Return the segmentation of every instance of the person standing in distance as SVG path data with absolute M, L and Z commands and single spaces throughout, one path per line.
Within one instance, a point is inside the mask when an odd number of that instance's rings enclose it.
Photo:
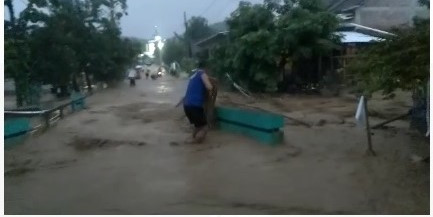
M 213 88 L 205 69 L 206 65 L 205 61 L 199 61 L 198 65 L 198 69 L 195 70 L 194 74 L 190 77 L 185 95 L 183 99 L 184 112 L 188 119 L 190 123 L 194 125 L 195 128 L 192 137 L 192 143 L 199 143 L 203 142 L 208 130 L 207 121 L 204 108 L 206 98 L 207 98 L 206 94 L 210 94 Z
M 128 77 L 130 81 L 130 85 L 131 87 L 135 86 L 135 80 L 137 76 L 137 74 L 135 70 L 131 69 L 130 68 L 128 75 Z

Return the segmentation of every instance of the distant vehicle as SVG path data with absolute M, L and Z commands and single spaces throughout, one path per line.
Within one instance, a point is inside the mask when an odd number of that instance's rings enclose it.
M 162 70 L 162 67 L 159 67 L 157 72 L 157 76 L 160 77 L 161 77 L 163 73 L 162 72 L 163 68 Z

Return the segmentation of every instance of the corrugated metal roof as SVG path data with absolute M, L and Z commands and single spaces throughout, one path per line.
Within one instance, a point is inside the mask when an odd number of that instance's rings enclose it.
M 395 34 L 378 29 L 373 28 L 361 25 L 354 23 L 343 23 L 338 27 L 337 31 L 342 32 L 346 31 L 349 32 L 356 32 L 372 36 L 381 38 L 385 38 L 389 37 L 396 36 Z
M 345 31 L 341 31 L 336 33 L 342 36 L 341 41 L 343 43 L 367 43 L 379 41 L 384 40 L 381 38 L 372 36 L 357 32 Z
M 218 37 L 220 37 L 228 34 L 230 32 L 228 31 L 224 31 L 217 33 L 211 36 L 196 43 L 194 44 L 197 46 L 201 46 Z

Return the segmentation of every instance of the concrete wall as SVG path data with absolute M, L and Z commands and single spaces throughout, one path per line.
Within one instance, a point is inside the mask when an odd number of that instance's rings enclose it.
M 364 6 L 367 7 L 392 7 L 390 8 L 397 7 L 411 7 L 415 4 L 413 3 L 417 4 L 417 0 L 364 0 Z
M 355 23 L 367 26 L 384 30 L 389 30 L 394 27 L 409 26 L 413 24 L 413 18 L 417 16 L 420 17 L 429 17 L 429 12 L 427 8 L 420 7 L 417 0 L 365 0 L 364 5 L 357 10 L 355 17 Z

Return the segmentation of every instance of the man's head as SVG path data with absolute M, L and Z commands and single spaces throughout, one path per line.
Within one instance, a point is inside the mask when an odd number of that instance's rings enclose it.
M 203 69 L 206 68 L 206 64 L 207 65 L 205 60 L 199 60 L 197 64 L 197 66 L 199 69 Z

